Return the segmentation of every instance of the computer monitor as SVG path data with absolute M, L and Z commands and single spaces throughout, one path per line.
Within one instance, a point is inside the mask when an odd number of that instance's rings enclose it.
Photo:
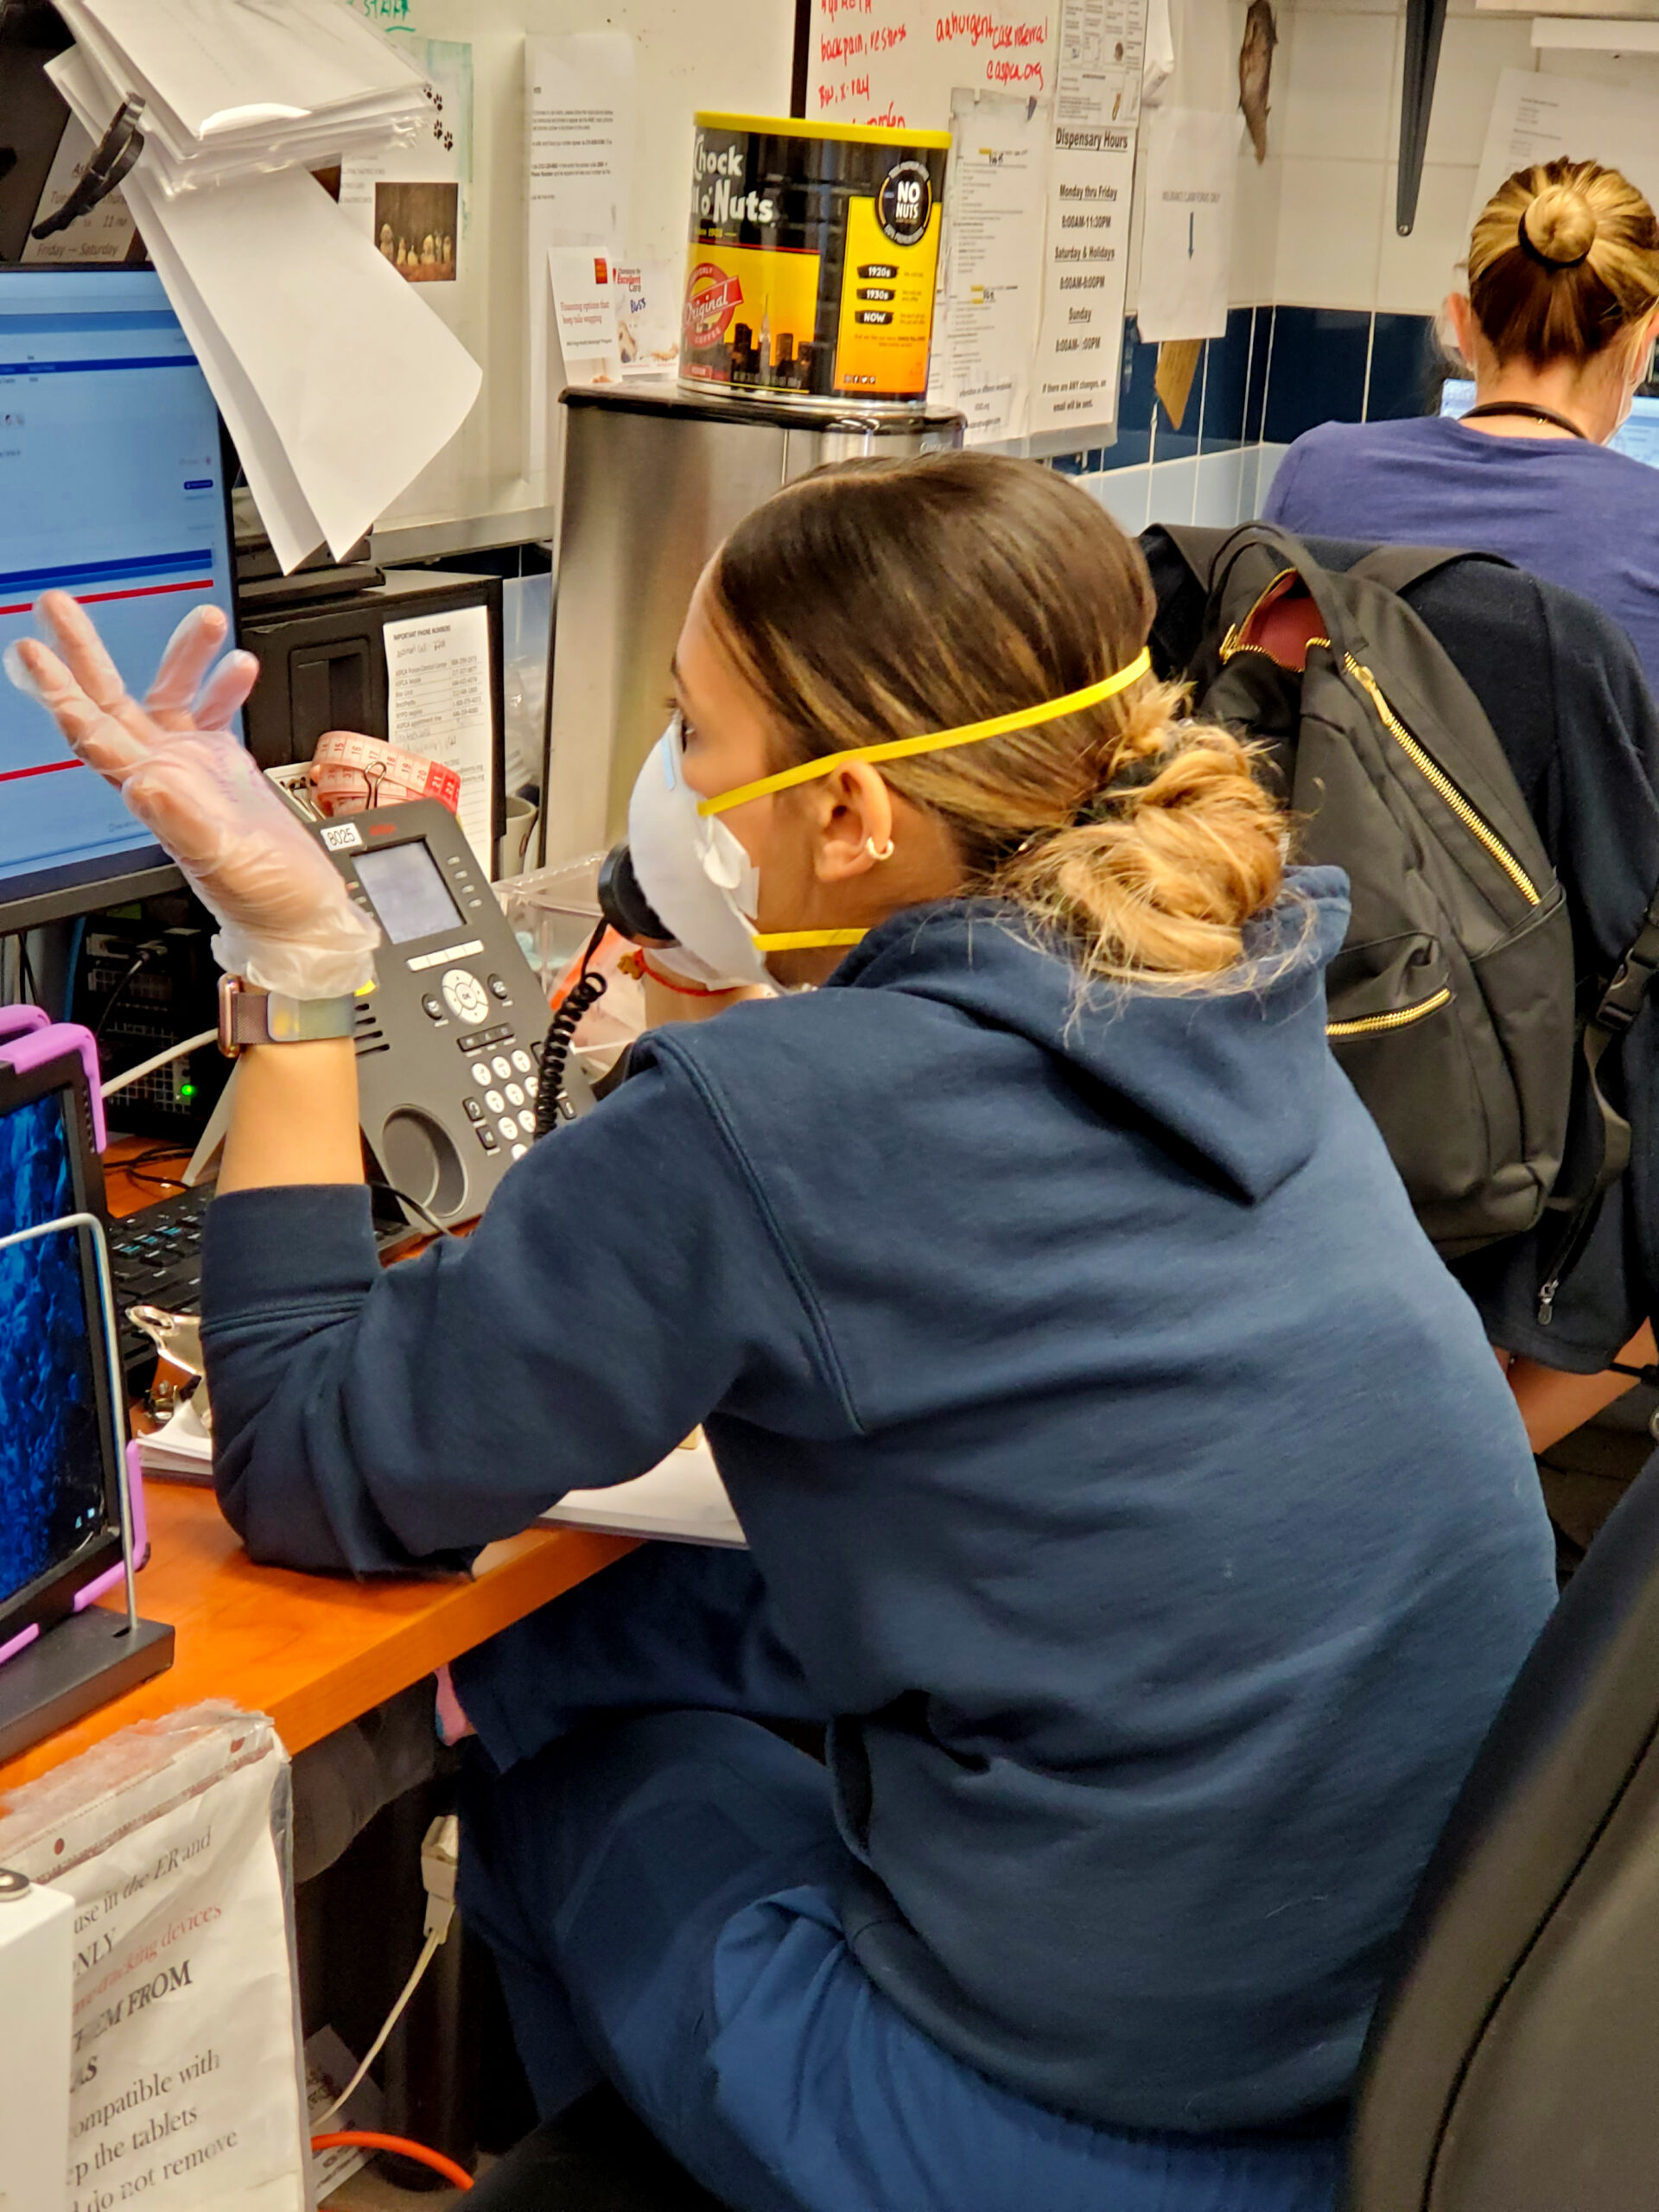
M 66 589 L 88 607 L 122 671 L 135 686 L 147 682 L 174 627 L 192 606 L 212 601 L 233 618 L 233 553 L 225 442 L 214 400 L 157 276 L 146 270 L 0 269 L 0 646 L 32 632 L 31 607 L 46 588 Z M 180 876 L 112 789 L 71 758 L 40 705 L 0 682 L 0 934 L 178 887 Z
M 1612 448 L 1645 465 L 1659 467 L 1659 397 L 1639 395 L 1633 401 L 1630 415 L 1609 442 Z M 1439 411 L 1442 416 L 1460 416 L 1476 404 L 1476 386 L 1471 379 L 1447 378 L 1443 387 Z
M 101 1339 L 102 1313 L 91 1232 L 79 1229 L 0 1249 L 0 1656 L 70 1611 L 77 1592 L 120 1560 L 120 1450 Z M 102 1211 L 102 1176 L 92 1140 L 85 1064 L 73 1051 L 20 1073 L 0 1056 L 0 1236 L 84 1211 Z

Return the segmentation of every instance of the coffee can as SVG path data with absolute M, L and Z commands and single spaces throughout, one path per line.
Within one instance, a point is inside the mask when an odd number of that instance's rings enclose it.
M 925 409 L 949 133 L 698 112 L 679 363 L 681 385 L 704 394 L 711 390 L 786 404 L 846 400 L 868 411 L 903 415 Z

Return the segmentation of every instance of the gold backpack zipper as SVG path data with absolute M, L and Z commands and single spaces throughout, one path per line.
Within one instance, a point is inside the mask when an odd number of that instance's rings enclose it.
M 1438 796 L 1511 880 L 1530 906 L 1541 905 L 1541 895 L 1519 861 L 1457 785 L 1395 715 L 1371 671 L 1345 651 L 1342 658 L 1348 674 L 1363 688 L 1382 722 Z M 1296 572 L 1287 567 L 1270 580 L 1243 620 L 1230 626 L 1218 650 L 1224 664 L 1240 653 L 1257 653 L 1283 665 L 1266 648 L 1243 641 L 1243 634 L 1281 583 Z M 1308 638 L 1306 645 L 1332 647 L 1328 636 Z
M 1464 794 L 1392 712 L 1372 672 L 1347 652 L 1343 660 L 1347 671 L 1365 690 L 1382 723 L 1443 802 L 1510 878 L 1530 906 L 1541 905 L 1541 895 L 1518 861 Z
M 1342 1039 L 1396 1030 L 1410 1025 L 1428 1015 L 1451 1001 L 1452 994 L 1449 987 L 1442 987 L 1424 1001 L 1410 1007 L 1389 1013 L 1326 1023 L 1326 1035 L 1331 1039 Z

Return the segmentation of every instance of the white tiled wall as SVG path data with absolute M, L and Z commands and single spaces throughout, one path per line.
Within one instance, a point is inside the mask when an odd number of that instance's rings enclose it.
M 1432 314 L 1450 288 L 1466 246 L 1477 169 L 1499 74 L 1506 68 L 1533 68 L 1529 16 L 1475 15 L 1471 0 L 1452 0 L 1445 30 L 1414 228 L 1407 238 L 1396 236 L 1394 216 L 1404 41 L 1404 7 L 1395 0 L 1294 0 L 1293 35 L 1274 60 L 1284 64 L 1273 105 L 1283 169 L 1274 255 L 1273 296 L 1279 302 L 1322 307 Z

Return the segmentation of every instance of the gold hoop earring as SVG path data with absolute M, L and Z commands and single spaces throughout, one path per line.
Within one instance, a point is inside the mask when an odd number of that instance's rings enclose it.
M 872 835 L 865 840 L 865 849 L 871 861 L 879 863 L 887 861 L 893 856 L 895 849 L 893 842 L 890 836 L 882 847 L 878 849 Z

